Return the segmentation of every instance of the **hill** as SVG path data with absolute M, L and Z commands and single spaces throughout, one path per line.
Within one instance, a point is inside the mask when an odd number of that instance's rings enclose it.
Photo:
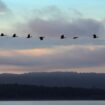
M 49 73 L 45 72 L 46 73 L 33 73 L 17 74 L 0 74 L 0 84 L 10 84 L 31 85 L 41 86 L 56 87 L 71 87 L 88 88 L 96 88 L 105 89 L 105 74 L 99 73 L 101 74 L 91 73 L 81 73 L 65 72 L 53 72 Z

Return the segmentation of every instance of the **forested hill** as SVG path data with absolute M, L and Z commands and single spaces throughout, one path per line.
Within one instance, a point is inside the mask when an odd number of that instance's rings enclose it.
M 65 72 L 56 72 L 48 73 L 44 72 L 46 73 L 34 73 L 18 74 L 0 74 L 0 84 L 17 84 L 34 85 L 39 86 L 43 85 L 42 86 L 52 87 L 56 86 L 54 87 L 72 87 L 89 88 L 96 88 L 105 89 L 105 74 L 88 73 L 81 73 Z
M 64 87 L 49 87 L 39 86 L 25 85 L 21 85 L 13 84 L 15 85 L 6 84 L 8 85 L 4 84 L 6 85 L 0 85 L 0 100 L 105 100 L 105 90 L 99 89 L 92 89 L 80 88 Z

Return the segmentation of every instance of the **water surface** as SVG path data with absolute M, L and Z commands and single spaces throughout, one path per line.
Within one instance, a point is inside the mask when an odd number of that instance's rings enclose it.
M 1 100 L 0 105 L 105 105 L 105 101 L 2 101 Z

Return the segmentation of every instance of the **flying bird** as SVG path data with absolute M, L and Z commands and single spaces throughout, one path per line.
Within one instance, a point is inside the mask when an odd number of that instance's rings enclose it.
M 67 38 L 63 35 L 62 34 L 60 38 L 62 39 L 64 39 Z
M 1 36 L 7 36 L 3 33 L 1 33 Z
M 94 39 L 98 38 L 98 37 L 95 33 L 93 36 Z
M 16 34 L 13 34 L 12 38 L 13 36 L 13 38 L 18 37 Z
M 80 37 L 78 37 L 73 37 L 73 39 L 76 39 Z
M 31 38 L 32 37 L 29 33 L 27 37 L 27 38 Z
M 42 36 L 38 38 L 41 40 L 44 40 L 45 37 Z

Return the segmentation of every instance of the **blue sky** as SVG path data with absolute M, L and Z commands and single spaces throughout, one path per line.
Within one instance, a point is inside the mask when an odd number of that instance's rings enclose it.
M 11 32 L 10 29 L 11 29 L 13 33 L 13 28 L 19 23 L 24 23 L 30 21 L 30 19 L 39 18 L 44 18 L 52 19 L 53 18 L 56 17 L 61 18 L 62 16 L 62 21 L 64 18 L 69 19 L 70 22 L 73 19 L 83 18 L 84 19 L 92 19 L 100 21 L 104 21 L 104 11 L 105 5 L 104 7 L 105 1 L 103 0 L 104 1 L 96 0 L 77 0 L 43 0 L 36 0 L 38 1 L 32 0 L 2 0 L 2 4 L 4 3 L 5 6 L 4 9 L 6 8 L 5 14 L 1 14 L 0 19 L 1 24 L 2 22 L 2 27 L 0 27 L 4 32 L 6 31 Z M 55 14 L 59 14 L 58 15 L 54 15 Z M 51 18 L 51 16 L 53 17 Z
M 12 0 L 3 0 L 10 9 L 11 7 L 11 10 L 15 12 L 15 11 L 19 11 L 20 12 L 20 16 L 21 14 L 22 16 L 21 11 L 25 11 L 24 10 L 32 12 L 32 10 L 34 10 L 36 8 L 40 9 L 41 8 L 48 6 L 54 5 L 62 9 L 62 10 L 69 9 L 75 9 L 81 12 L 86 18 L 91 18 L 89 17 L 99 19 L 104 19 L 104 15 L 105 1 L 103 0 L 78 0 L 80 1 L 76 0 L 36 0 L 38 1 L 34 0 L 14 0 L 16 1 Z
M 44 72 L 63 71 L 86 72 L 105 72 L 105 17 L 104 13 L 105 7 L 105 0 L 0 0 L 0 31 L 6 34 L 7 36 L 0 38 L 0 73 L 13 73 L 36 72 Z M 93 34 L 98 34 L 99 38 L 95 40 L 91 38 Z M 59 39 L 61 34 L 65 34 L 67 38 L 64 40 Z M 43 35 L 45 36 L 45 40 L 41 42 L 38 37 Z M 19 37 L 13 39 L 11 37 L 13 33 L 16 33 Z M 32 35 L 32 39 L 26 39 L 27 33 Z M 76 40 L 71 39 L 75 36 L 77 36 L 80 38 Z

